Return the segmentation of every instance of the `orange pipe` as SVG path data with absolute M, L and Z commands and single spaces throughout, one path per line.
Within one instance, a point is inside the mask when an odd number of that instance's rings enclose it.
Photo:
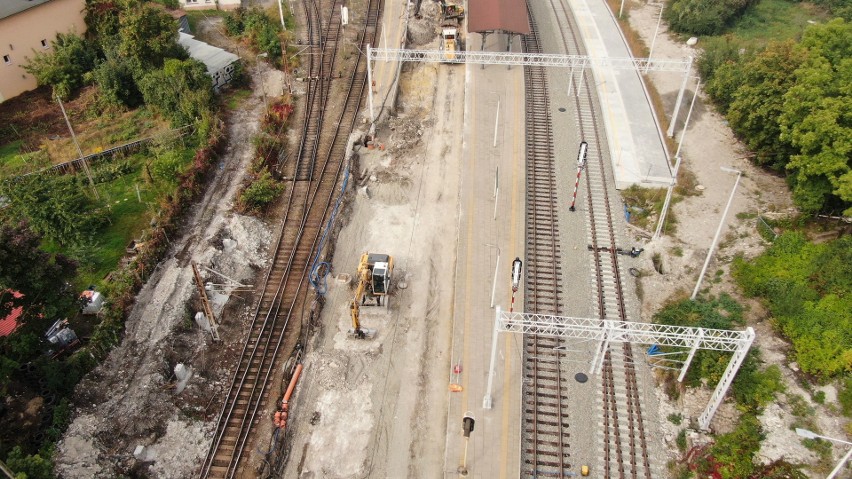
M 303 364 L 297 364 L 296 368 L 287 390 L 283 398 L 282 404 L 287 404 L 295 388 L 296 383 L 299 378 L 303 368 Z

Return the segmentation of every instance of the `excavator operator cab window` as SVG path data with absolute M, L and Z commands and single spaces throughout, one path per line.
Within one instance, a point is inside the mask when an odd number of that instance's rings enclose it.
M 387 277 L 388 263 L 376 263 L 373 268 L 372 276 L 373 288 L 373 294 L 387 294 Z

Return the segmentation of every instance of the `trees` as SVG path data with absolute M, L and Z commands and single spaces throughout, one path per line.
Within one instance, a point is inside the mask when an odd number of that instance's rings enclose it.
M 118 41 L 118 50 L 121 55 L 128 58 L 136 59 L 144 66 L 150 66 L 157 67 L 161 66 L 166 58 L 187 58 L 187 53 L 177 43 L 177 22 L 172 17 L 162 10 L 147 4 L 143 4 L 135 8 L 127 8 L 122 11 L 119 18 Z
M 147 105 L 158 108 L 164 116 L 170 118 L 173 126 L 178 127 L 191 123 L 211 110 L 213 100 L 212 81 L 206 72 L 206 66 L 195 60 L 166 59 L 162 69 L 152 71 L 144 76 L 139 83 L 139 88 Z
M 813 25 L 806 30 L 800 43 L 788 42 L 772 43 L 760 52 L 733 55 L 730 46 L 723 44 L 713 47 L 699 64 L 700 68 L 711 75 L 706 84 L 706 89 L 730 122 L 730 126 L 755 154 L 755 163 L 780 171 L 786 171 L 797 206 L 806 213 L 845 210 L 844 214 L 852 215 L 852 90 L 848 87 L 852 82 L 852 24 L 837 19 L 823 25 Z
M 760 297 L 765 300 L 777 326 L 792 341 L 796 359 L 803 371 L 826 379 L 834 377 L 852 369 L 852 298 L 850 288 L 849 262 L 852 258 L 852 237 L 847 236 L 829 243 L 816 245 L 809 243 L 800 233 L 785 233 L 777 238 L 775 242 L 762 256 L 747 262 L 741 259 L 735 261 L 733 273 L 747 295 Z
M 39 52 L 22 67 L 35 77 L 39 85 L 50 85 L 53 89 L 53 93 L 63 98 L 67 98 L 74 91 L 83 85 L 83 75 L 94 67 L 96 52 L 93 46 L 81 37 L 73 33 L 59 33 L 55 40 L 51 41 L 52 52 Z
M 30 229 L 26 223 L 4 224 L 0 227 L 0 292 L 0 316 L 6 316 L 12 308 L 24 306 L 23 321 L 42 313 L 48 316 L 53 316 L 73 305 L 74 298 L 67 290 L 66 284 L 76 273 L 76 264 L 62 254 L 51 254 L 40 249 L 41 237 Z M 19 291 L 23 296 L 15 298 L 7 292 L 11 290 Z
M 734 18 L 738 16 L 749 6 L 757 2 L 752 0 L 673 0 L 667 6 L 664 15 L 670 26 L 673 30 L 682 33 L 701 35 L 711 35 L 720 33 Z
M 838 18 L 826 24 L 814 26 L 805 32 L 801 45 L 808 55 L 791 76 L 796 82 L 783 94 L 783 106 L 778 119 L 780 138 L 791 143 L 797 150 L 786 167 L 792 173 L 794 180 L 793 193 L 798 206 L 809 213 L 817 212 L 825 208 L 846 206 L 846 214 L 852 215 L 852 134 L 852 74 L 852 24 Z
M 794 78 L 790 74 L 803 62 L 804 54 L 793 42 L 771 43 L 765 50 L 751 56 L 743 57 L 741 61 L 725 63 L 717 68 L 714 75 L 707 85 L 707 90 L 715 100 L 719 101 L 721 109 L 726 115 L 734 132 L 743 139 L 748 146 L 755 154 L 755 162 L 782 171 L 793 151 L 788 142 L 781 141 L 778 120 L 784 106 L 784 95 L 794 84 Z

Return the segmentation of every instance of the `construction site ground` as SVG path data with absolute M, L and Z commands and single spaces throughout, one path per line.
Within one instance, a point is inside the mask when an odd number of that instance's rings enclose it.
M 456 477 L 460 450 L 447 439 L 460 435 L 461 418 L 448 417 L 454 399 L 450 383 L 482 382 L 485 372 L 461 368 L 461 379 L 452 372 L 459 359 L 451 351 L 458 342 L 489 343 L 491 338 L 474 336 L 451 322 L 466 307 L 456 266 L 467 261 L 478 307 L 490 311 L 487 304 L 496 256 L 487 244 L 459 245 L 462 228 L 480 228 L 465 221 L 463 198 L 493 206 L 493 190 L 481 186 L 466 197 L 470 175 L 482 175 L 486 184 L 495 172 L 488 168 L 470 168 L 465 152 L 465 108 L 474 66 L 412 64 L 402 66 L 396 110 L 385 104 L 374 149 L 361 148 L 341 222 L 324 309 L 314 334 L 307 341 L 304 373 L 296 391 L 287 433 L 289 460 L 284 478 L 369 477 Z M 234 212 L 234 195 L 251 158 L 250 139 L 262 110 L 260 87 L 256 84 L 253 97 L 227 119 L 229 146 L 203 199 L 186 221 L 186 232 L 173 240 L 173 251 L 141 292 L 128 322 L 124 343 L 78 387 L 74 418 L 57 451 L 57 473 L 66 478 L 115 477 L 118 473 L 175 479 L 194 476 L 209 447 L 210 435 L 254 303 L 252 294 L 232 297 L 224 309 L 220 343 L 214 343 L 191 322 L 193 283 L 189 261 L 194 260 L 247 283 L 258 283 L 269 260 L 270 224 Z M 742 169 L 746 174 L 727 220 L 736 241 L 726 241 L 711 268 L 727 271 L 727 261 L 736 253 L 756 256 L 764 246 L 752 223 L 737 219 L 736 212 L 772 211 L 787 214 L 792 206 L 784 181 L 752 167 L 723 120 L 700 98 L 693 113 L 684 147 L 685 164 L 705 189 L 674 206 L 679 219 L 678 234 L 647 245 L 635 266 L 643 270 L 641 314 L 646 321 L 663 303 L 694 281 L 734 180 L 720 166 Z M 395 289 L 388 307 L 362 307 L 364 326 L 378 330 L 375 339 L 363 341 L 348 338 L 350 302 L 358 259 L 364 251 L 393 255 Z M 815 461 L 789 430 L 783 403 L 766 411 L 767 442 L 759 460 Z M 779 363 L 792 390 L 798 389 L 785 359 L 786 344 L 775 339 L 755 304 L 751 315 L 765 359 Z M 423 1 L 424 17 L 409 24 L 410 47 L 437 48 L 435 3 Z M 519 213 L 499 234 L 508 239 L 523 224 L 523 190 L 509 187 L 521 178 L 501 172 L 501 202 Z M 674 412 L 696 417 L 706 405 L 709 393 L 686 394 L 674 405 L 657 391 L 660 418 Z M 650 45 L 658 7 L 629 2 L 631 24 Z M 661 95 L 666 111 L 671 111 L 682 78 L 654 72 L 649 77 Z M 492 461 L 474 477 L 516 477 L 511 465 L 498 462 L 507 451 L 480 454 L 480 464 Z M 694 50 L 663 32 L 656 40 L 655 56 L 680 59 Z M 517 427 L 518 408 L 495 398 L 501 420 L 490 423 L 497 428 Z M 172 369 L 178 361 L 192 367 L 193 375 L 184 391 L 176 394 Z M 737 419 L 733 406 L 724 403 L 713 425 L 719 431 L 730 429 Z M 522 93 L 506 82 L 503 107 L 520 116 Z M 826 435 L 842 436 L 840 421 L 830 414 L 819 414 L 819 424 Z M 674 425 L 661 421 L 670 459 L 677 456 Z M 521 248 L 522 238 L 515 236 L 516 247 L 502 251 L 502 272 Z M 735 291 L 728 279 L 710 285 L 712 292 Z M 656 274 L 650 257 L 659 252 L 666 269 Z M 273 71 L 265 76 L 267 90 L 281 80 Z M 384 24 L 403 21 L 399 13 L 384 16 Z M 249 452 L 256 459 L 263 456 L 263 443 Z M 480 396 L 464 400 L 481 410 Z M 470 320 L 491 322 L 494 316 L 477 315 Z M 504 151 L 524 151 L 504 142 Z M 505 134 L 516 119 L 505 118 Z M 487 221 L 493 212 L 479 209 Z M 828 388 L 826 404 L 835 394 Z M 693 441 L 706 440 L 691 432 Z

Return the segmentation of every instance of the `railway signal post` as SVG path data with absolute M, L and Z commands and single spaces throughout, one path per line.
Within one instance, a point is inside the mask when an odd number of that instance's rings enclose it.
M 569 210 L 573 212 L 575 211 L 575 205 L 578 187 L 582 170 L 584 169 L 586 161 L 587 150 L 588 144 L 584 141 L 582 141 L 578 152 L 577 167 L 577 174 L 573 194 L 572 203 Z
M 463 476 L 467 476 L 468 472 L 466 465 L 467 454 L 469 441 L 471 432 L 474 430 L 475 420 L 471 413 L 469 412 L 463 416 L 463 435 L 465 439 L 464 451 L 461 464 L 458 469 L 458 473 Z
M 518 291 L 521 279 L 522 265 L 523 263 L 519 257 L 516 257 L 512 265 L 512 291 L 510 309 L 510 313 L 513 312 L 513 308 L 515 299 L 515 293 Z

